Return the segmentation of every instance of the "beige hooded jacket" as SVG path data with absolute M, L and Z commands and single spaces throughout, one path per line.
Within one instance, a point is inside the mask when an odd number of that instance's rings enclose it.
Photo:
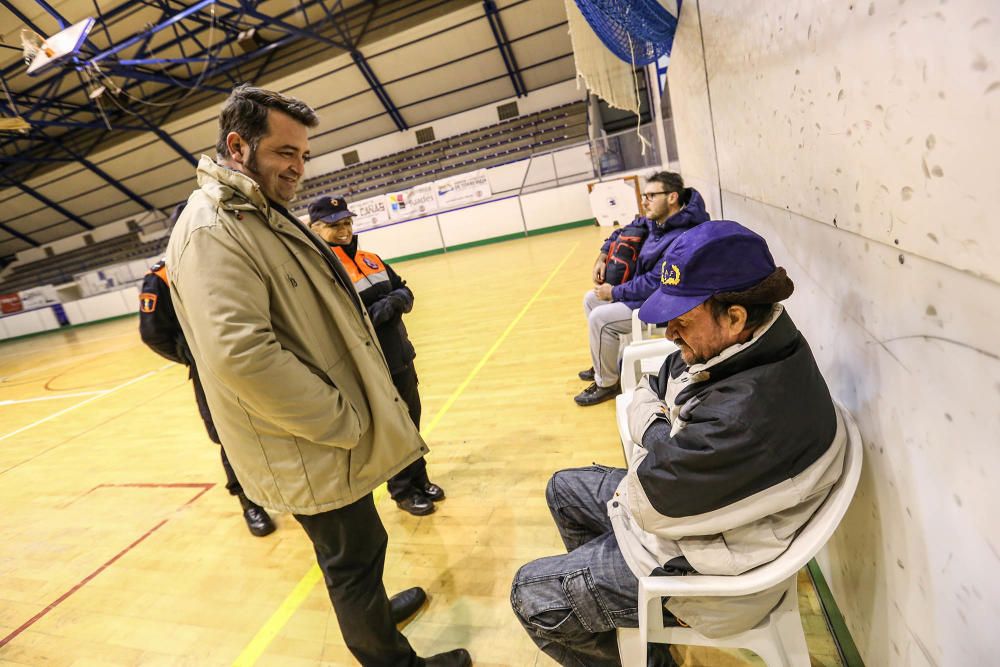
M 386 363 L 364 308 L 336 258 L 324 254 L 311 233 L 273 209 L 254 180 L 202 156 L 197 172 L 198 186 L 172 232 L 167 251 L 167 264 L 174 307 L 193 355 L 222 443 L 247 496 L 263 506 L 298 514 L 314 514 L 342 507 L 359 499 L 428 451 L 391 380 Z

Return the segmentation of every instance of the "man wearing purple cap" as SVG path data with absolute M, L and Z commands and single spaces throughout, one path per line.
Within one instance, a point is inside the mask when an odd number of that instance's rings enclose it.
M 794 288 L 784 269 L 775 266 L 764 239 L 733 221 L 710 221 L 683 234 L 665 255 L 659 289 L 642 305 L 638 316 L 645 322 L 668 322 L 666 336 L 680 348 L 667 358 L 656 377 L 647 377 L 638 387 L 626 413 L 634 447 L 625 470 L 594 466 L 560 471 L 551 478 L 546 491 L 547 502 L 569 553 L 535 560 L 519 569 L 512 587 L 512 606 L 528 633 L 541 649 L 563 665 L 619 665 L 615 627 L 638 627 L 637 592 L 639 576 L 737 575 L 777 558 L 814 513 L 842 472 L 846 430 L 806 341 L 780 302 L 790 296 Z M 728 599 L 674 598 L 665 605 L 674 618 L 708 636 L 728 636 L 754 627 L 779 603 L 783 586 L 751 595 Z M 672 664 L 672 658 L 661 653 L 650 664 Z

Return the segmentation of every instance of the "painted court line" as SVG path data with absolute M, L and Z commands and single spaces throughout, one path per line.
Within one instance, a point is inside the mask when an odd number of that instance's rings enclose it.
M 429 437 L 443 417 L 463 393 L 472 381 L 501 345 L 562 268 L 579 245 L 579 241 L 571 247 L 571 248 L 521 310 L 508 325 L 504 331 L 449 398 L 422 432 L 425 439 Z
M 309 570 L 252 639 L 232 664 L 232 667 L 253 667 L 259 658 L 320 581 L 323 575 L 315 564 Z M 451 395 L 429 424 L 421 433 L 423 437 L 427 438 L 439 422 L 497 350 L 565 264 L 579 245 L 577 241 L 524 306 L 460 385 Z M 376 506 L 387 493 L 384 485 L 374 491 L 374 501 Z
M 36 397 L 24 399 L 10 400 L 4 400 L 0 401 L 0 406 L 12 405 L 52 400 L 58 400 L 77 397 L 100 395 L 107 393 L 107 390 L 95 391 L 62 394 Z
M 104 391 L 97 395 L 91 397 L 41 419 L 26 425 L 9 433 L 0 436 L 0 442 L 58 417 L 81 407 L 89 403 L 104 397 L 149 377 L 174 364 L 167 364 L 156 370 L 148 372 L 138 377 Z
M 0 648 L 7 644 L 108 568 L 127 553 L 137 546 L 169 521 L 169 518 L 162 520 L 99 567 L 5 637 L 0 638 Z M 213 487 L 215 483 L 188 483 L 170 484 L 142 483 L 140 484 L 104 484 L 94 487 L 93 491 L 99 488 L 116 487 L 121 488 L 128 487 L 151 488 L 198 488 L 202 490 L 184 504 L 184 506 L 190 505 Z

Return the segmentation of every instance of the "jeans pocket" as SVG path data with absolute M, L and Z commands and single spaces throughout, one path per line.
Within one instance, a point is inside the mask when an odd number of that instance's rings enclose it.
M 615 628 L 611 615 L 599 593 L 589 569 L 589 568 L 572 573 L 563 580 L 563 588 L 578 620 L 588 631 L 595 633 L 610 630 Z

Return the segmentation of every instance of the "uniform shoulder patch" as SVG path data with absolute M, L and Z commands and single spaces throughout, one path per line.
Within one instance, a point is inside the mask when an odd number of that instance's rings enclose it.
M 155 311 L 158 298 L 156 294 L 145 292 L 139 295 L 141 312 L 146 313 L 152 313 Z

